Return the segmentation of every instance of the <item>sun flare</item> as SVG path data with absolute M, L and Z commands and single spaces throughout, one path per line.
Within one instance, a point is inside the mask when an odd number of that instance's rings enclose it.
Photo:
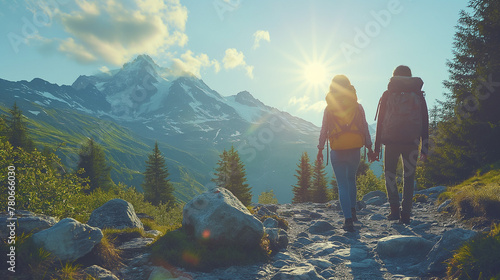
M 320 62 L 313 62 L 306 64 L 303 69 L 304 81 L 310 85 L 311 86 L 316 87 L 320 85 L 324 85 L 328 80 L 328 74 L 327 67 L 323 64 Z

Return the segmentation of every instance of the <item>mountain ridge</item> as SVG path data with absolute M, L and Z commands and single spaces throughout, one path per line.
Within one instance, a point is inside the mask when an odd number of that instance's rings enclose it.
M 25 81 L 12 82 L 0 79 L 1 104 L 10 108 L 15 101 L 28 117 L 35 121 L 45 119 L 47 111 L 56 116 L 43 123 L 48 127 L 65 131 L 63 119 L 69 118 L 72 126 L 82 126 L 81 132 L 71 131 L 80 139 L 89 135 L 85 128 L 85 123 L 97 122 L 83 117 L 97 118 L 124 128 L 130 136 L 126 138 L 132 148 L 136 141 L 145 147 L 157 141 L 164 144 L 164 154 L 169 160 L 173 180 L 181 183 L 184 172 L 188 172 L 200 183 L 206 187 L 212 186 L 210 180 L 220 152 L 233 146 L 238 150 L 247 170 L 247 180 L 252 187 L 255 202 L 260 192 L 273 188 L 280 202 L 290 202 L 292 197 L 291 185 L 295 184 L 294 172 L 301 153 L 305 151 L 315 153 L 319 128 L 309 122 L 267 105 L 257 99 L 248 90 L 229 96 L 223 96 L 208 86 L 203 80 L 191 75 L 176 76 L 167 68 L 160 67 L 148 56 L 139 56 L 121 68 L 91 76 L 81 75 L 70 85 L 59 85 L 37 78 L 29 82 Z M 137 157 L 129 165 L 123 181 L 138 188 L 144 163 Z M 128 158 L 123 149 L 114 149 L 116 140 L 109 137 L 101 141 L 112 158 Z M 72 139 L 72 154 L 78 149 L 78 143 Z M 40 143 L 54 139 L 40 136 Z M 114 170 L 123 169 L 115 159 Z M 115 172 L 114 180 L 120 179 L 120 172 Z M 146 149 L 141 149 L 145 161 L 147 157 Z M 104 131 L 94 137 L 104 137 Z

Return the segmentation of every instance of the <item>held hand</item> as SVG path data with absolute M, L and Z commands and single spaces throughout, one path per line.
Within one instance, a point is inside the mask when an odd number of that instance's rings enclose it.
M 420 156 L 420 160 L 423 162 L 425 162 L 427 159 L 427 155 L 425 154 L 421 154 Z
M 323 156 L 322 149 L 318 149 L 317 160 L 318 161 L 321 163 L 323 163 Z
M 379 154 L 372 151 L 369 151 L 368 156 L 369 162 L 371 163 L 375 161 L 379 161 Z

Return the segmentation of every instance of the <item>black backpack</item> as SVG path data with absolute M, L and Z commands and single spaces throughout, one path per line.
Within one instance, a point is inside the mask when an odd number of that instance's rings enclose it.
M 386 96 L 385 113 L 383 121 L 382 119 L 381 143 L 413 143 L 421 137 L 422 129 L 423 125 L 422 112 L 425 100 L 422 89 L 423 82 L 419 77 L 412 77 L 396 76 L 391 78 L 388 86 L 388 90 L 383 94 Z M 378 105 L 377 114 L 378 114 L 382 100 L 381 98 Z

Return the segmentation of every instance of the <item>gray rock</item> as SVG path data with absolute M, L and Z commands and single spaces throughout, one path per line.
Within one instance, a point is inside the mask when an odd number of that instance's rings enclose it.
M 263 223 L 263 226 L 266 228 L 278 228 L 278 221 L 275 219 L 271 218 L 267 218 Z
M 381 258 L 406 257 L 412 256 L 413 257 L 421 257 L 427 255 L 431 249 L 433 247 L 434 243 L 425 239 L 421 237 L 416 236 L 398 235 L 394 235 L 386 237 L 379 240 L 376 247 L 377 252 Z
M 375 260 L 371 259 L 364 259 L 364 260 L 356 262 L 357 261 L 351 261 L 350 263 L 346 263 L 346 266 L 352 268 L 371 268 L 375 267 L 378 263 Z
M 270 279 L 275 280 L 286 280 L 290 279 L 311 280 L 320 280 L 325 279 L 315 271 L 315 267 L 309 264 L 306 264 L 302 266 L 292 267 L 284 267 Z
M 40 231 L 51 227 L 59 221 L 56 218 L 49 216 L 41 214 L 36 214 L 30 211 L 18 210 L 13 217 L 17 218 L 16 223 L 16 235 L 20 235 L 23 233 L 35 233 Z M 0 214 L 0 224 L 4 225 L 8 224 L 10 215 L 4 214 Z M 9 233 L 7 227 L 1 225 L 0 230 L 0 237 L 5 238 L 7 237 Z
M 380 214 L 376 213 L 378 214 L 374 214 L 368 217 L 370 218 L 367 219 L 375 221 L 385 220 L 387 219 L 384 215 Z
M 85 255 L 91 251 L 93 247 L 101 241 L 103 235 L 100 229 L 79 222 L 71 218 L 65 218 L 50 228 L 41 231 L 33 235 L 34 243 L 50 252 L 56 257 L 62 260 L 75 260 Z
M 463 229 L 459 228 L 455 228 L 448 231 L 444 232 L 440 239 L 432 248 L 428 254 L 426 260 L 424 264 L 424 271 L 428 273 L 441 273 L 446 271 L 446 266 L 443 262 L 448 259 L 452 257 L 453 251 L 459 248 L 463 243 L 472 238 L 477 234 L 477 232 Z
M 334 230 L 334 226 L 329 223 L 325 221 L 318 221 L 314 223 L 308 230 L 311 234 L 324 234 L 328 233 L 333 230 Z
M 92 226 L 102 228 L 100 229 L 109 228 L 121 229 L 126 228 L 138 228 L 143 229 L 143 224 L 137 216 L 133 207 L 130 203 L 124 200 L 120 199 L 112 199 L 93 211 L 89 219 L 88 224 Z
M 362 201 L 366 202 L 368 200 L 375 197 L 380 197 L 385 198 L 387 197 L 385 193 L 381 191 L 377 190 L 378 191 L 373 191 L 368 193 L 363 196 Z
M 158 280 L 169 279 L 173 279 L 175 278 L 171 272 L 163 267 L 161 267 L 155 266 L 157 267 L 154 267 L 148 279 L 149 280 Z
M 378 197 L 373 197 L 366 200 L 365 203 L 368 205 L 373 205 L 380 206 L 386 203 L 387 201 L 388 200 L 384 197 L 382 197 L 376 196 Z
M 95 265 L 94 265 L 84 269 L 83 272 L 97 279 L 102 280 L 119 280 L 119 278 L 117 277 L 111 272 L 99 266 Z
M 331 242 L 318 242 L 316 243 L 310 244 L 307 248 L 310 253 L 315 257 L 319 257 L 332 254 L 333 253 L 337 250 L 343 248 L 339 245 L 337 245 Z
M 330 261 L 320 258 L 314 258 L 307 260 L 307 262 L 315 267 L 320 269 L 321 270 L 327 269 L 333 265 Z
M 275 228 L 265 228 L 265 231 L 267 235 L 268 233 L 268 238 L 270 242 L 271 248 L 274 251 L 278 251 L 282 249 L 287 247 L 288 243 L 288 237 L 287 233 L 283 229 Z
M 442 203 L 438 206 L 437 211 L 441 213 L 447 211 L 449 207 L 447 207 L 451 204 L 452 200 L 450 199 L 448 199 Z
M 190 228 L 194 231 L 195 238 L 211 243 L 221 242 L 225 244 L 231 244 L 240 245 L 248 247 L 258 246 L 264 233 L 264 228 L 262 223 L 248 211 L 248 210 L 230 191 L 224 188 L 216 188 L 197 196 L 185 205 L 183 211 L 183 219 L 182 223 L 183 227 Z
M 335 256 L 343 259 L 347 259 L 353 261 L 359 261 L 363 260 L 368 256 L 367 251 L 357 248 L 347 248 L 345 249 L 340 249 L 334 252 L 333 256 Z

